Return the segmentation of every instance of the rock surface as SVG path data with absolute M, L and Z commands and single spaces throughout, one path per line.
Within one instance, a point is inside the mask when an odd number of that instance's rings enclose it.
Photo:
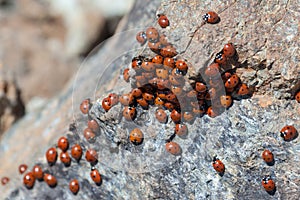
M 118 34 L 94 51 L 79 70 L 77 75 L 59 97 L 54 99 L 38 112 L 30 113 L 7 133 L 1 142 L 0 159 L 5 161 L 0 168 L 0 173 L 11 177 L 11 181 L 8 185 L 1 187 L 2 195 L 10 199 L 23 199 L 27 197 L 38 199 L 162 199 L 300 199 L 300 167 L 300 150 L 299 137 L 290 142 L 283 141 L 278 132 L 286 124 L 293 125 L 300 131 L 300 105 L 291 99 L 295 90 L 299 88 L 299 12 L 296 1 L 282 1 L 278 3 L 267 1 L 227 1 L 226 3 L 206 1 L 200 2 L 193 1 L 177 2 L 148 1 L 137 1 L 130 15 L 126 16 L 119 26 Z M 125 122 L 121 117 L 117 106 L 105 115 L 100 105 L 102 98 L 112 91 L 123 92 L 129 90 L 129 85 L 122 81 L 119 71 L 130 64 L 131 57 L 143 51 L 135 41 L 135 33 L 144 29 L 143 24 L 157 27 L 155 15 L 161 13 L 166 14 L 170 20 L 170 27 L 160 31 L 164 32 L 172 43 L 176 46 L 180 56 L 187 59 L 195 71 L 199 71 L 227 42 L 232 42 L 236 45 L 239 57 L 239 65 L 234 66 L 243 81 L 255 87 L 255 92 L 252 98 L 234 102 L 233 106 L 217 118 L 199 117 L 192 125 L 188 125 L 189 135 L 185 138 L 173 138 L 182 147 L 182 155 L 173 157 L 164 150 L 165 138 L 171 132 L 174 124 L 170 121 L 163 126 L 153 119 L 154 110 L 144 111 L 143 120 L 139 117 L 133 122 Z M 79 163 L 73 161 L 70 167 L 66 168 L 59 162 L 51 168 L 47 165 L 43 154 L 49 147 L 54 145 L 58 137 L 67 134 L 71 144 L 80 143 L 84 149 L 92 148 L 97 150 L 99 162 L 96 166 L 103 176 L 102 186 L 96 186 L 89 178 L 90 166 L 83 158 Z M 22 176 L 17 174 L 17 163 L 28 163 L 30 169 L 37 162 L 58 178 L 58 186 L 52 189 L 42 182 L 37 182 L 32 190 L 28 190 L 21 184 Z M 93 105 L 89 118 L 97 119 L 101 128 L 94 143 L 88 143 L 83 136 L 83 130 L 86 126 L 87 117 L 80 114 L 78 107 L 81 101 L 87 97 L 91 98 Z M 134 127 L 139 127 L 145 131 L 145 142 L 140 146 L 136 147 L 127 143 L 128 132 Z M 261 178 L 270 174 L 276 183 L 277 191 L 272 197 L 261 187 Z M 201 16 L 208 10 L 215 10 L 221 17 L 220 23 L 214 25 L 202 24 Z M 227 168 L 223 177 L 217 175 L 211 164 L 214 155 L 218 155 Z M 275 157 L 275 165 L 267 166 L 260 157 L 265 148 L 272 150 Z M 68 189 L 68 182 L 73 178 L 79 178 L 81 189 L 75 197 Z M 122 142 L 118 147 L 114 141 Z M 17 146 L 15 141 L 21 141 Z

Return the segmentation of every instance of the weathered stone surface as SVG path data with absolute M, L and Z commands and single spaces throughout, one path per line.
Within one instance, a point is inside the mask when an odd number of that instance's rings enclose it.
M 166 136 L 172 132 L 173 123 L 169 121 L 165 126 L 160 124 L 153 118 L 153 107 L 147 111 L 138 110 L 139 116 L 134 122 L 127 122 L 120 118 L 120 108 L 116 107 L 106 114 L 101 107 L 101 99 L 111 91 L 122 92 L 127 91 L 131 88 L 120 79 L 120 70 L 130 64 L 131 57 L 141 50 L 134 40 L 137 30 L 122 33 L 110 40 L 89 58 L 79 71 L 76 78 L 58 99 L 54 99 L 41 112 L 29 115 L 17 124 L 19 128 L 6 133 L 1 144 L 0 159 L 7 161 L 0 166 L 1 171 L 13 178 L 8 187 L 3 187 L 3 196 L 12 199 L 36 198 L 91 199 L 105 198 L 110 199 L 291 199 L 300 199 L 300 170 L 299 166 L 300 154 L 299 138 L 290 142 L 284 142 L 279 135 L 279 130 L 286 124 L 294 125 L 300 131 L 300 105 L 291 99 L 291 91 L 296 87 L 299 80 L 299 42 L 297 2 L 293 1 L 275 3 L 267 1 L 254 2 L 250 1 L 228 1 L 224 3 L 216 1 L 187 1 L 181 2 L 137 1 L 130 15 L 125 17 L 119 28 L 120 31 L 140 27 L 144 24 L 157 26 L 154 21 L 156 13 L 165 13 L 170 20 L 171 26 L 163 31 L 180 52 L 187 50 L 178 56 L 188 59 L 195 71 L 205 66 L 214 54 L 221 50 L 224 44 L 229 41 L 236 45 L 239 56 L 239 65 L 235 66 L 243 81 L 257 88 L 252 98 L 234 102 L 233 106 L 221 115 L 213 119 L 206 116 L 197 119 L 192 125 L 188 124 L 189 133 L 186 138 L 173 138 L 182 147 L 182 155 L 173 157 L 164 150 Z M 42 154 L 59 136 L 67 134 L 71 143 L 80 142 L 84 148 L 95 148 L 99 156 L 99 162 L 96 166 L 103 175 L 103 184 L 99 187 L 94 185 L 89 177 L 90 166 L 83 158 L 78 165 L 74 161 L 69 168 L 65 168 L 59 162 L 53 167 L 48 167 Z M 44 168 L 58 177 L 58 186 L 52 190 L 44 183 L 37 182 L 35 188 L 28 190 L 22 186 L 21 176 L 16 175 L 17 163 L 31 163 L 41 162 Z M 87 117 L 79 114 L 78 105 L 85 97 L 91 97 L 93 104 L 89 117 L 98 120 L 101 129 L 94 143 L 88 143 L 83 137 L 82 131 L 86 127 Z M 126 139 L 132 127 L 139 127 L 145 131 L 145 140 L 141 146 L 132 146 Z M 220 14 L 221 22 L 214 25 L 201 25 L 201 16 L 208 10 L 215 10 Z M 261 186 L 261 180 L 264 175 L 271 175 L 276 182 L 277 190 L 274 196 L 270 196 Z M 223 177 L 217 175 L 211 164 L 215 153 L 224 163 L 227 168 Z M 260 157 L 265 147 L 271 149 L 275 156 L 275 166 L 267 166 Z M 75 198 L 68 190 L 68 181 L 75 177 L 79 178 L 82 188 Z M 27 141 L 26 146 L 35 148 L 24 148 L 25 144 L 15 145 L 17 140 L 24 141 L 29 136 L 34 139 Z M 73 124 L 68 132 L 68 125 L 73 119 Z M 23 136 L 20 129 L 29 124 L 34 124 L 22 130 Z M 191 43 L 189 42 L 194 32 Z

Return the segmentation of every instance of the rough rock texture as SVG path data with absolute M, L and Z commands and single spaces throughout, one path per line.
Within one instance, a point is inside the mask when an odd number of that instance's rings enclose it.
M 34 199 L 97 199 L 101 198 L 112 199 L 300 199 L 300 167 L 300 153 L 299 137 L 290 142 L 284 142 L 279 135 L 279 130 L 286 124 L 294 125 L 300 131 L 300 105 L 291 99 L 293 90 L 297 90 L 299 79 L 299 13 L 297 1 L 278 2 L 262 1 L 228 1 L 224 3 L 216 1 L 196 1 L 164 2 L 150 1 L 137 1 L 130 15 L 124 18 L 119 27 L 120 32 L 91 55 L 80 69 L 76 78 L 65 90 L 60 97 L 49 102 L 40 112 L 30 114 L 4 135 L 0 151 L 0 159 L 5 161 L 0 168 L 0 173 L 11 177 L 11 182 L 6 186 L 1 188 L 3 197 L 10 199 L 23 199 L 30 197 Z M 120 118 L 119 107 L 115 107 L 105 115 L 100 105 L 101 99 L 111 91 L 123 92 L 129 90 L 129 85 L 124 83 L 119 75 L 121 70 L 130 64 L 131 57 L 143 51 L 134 40 L 136 32 L 144 28 L 142 24 L 157 26 L 154 18 L 157 13 L 165 13 L 170 20 L 170 27 L 163 30 L 184 58 L 188 59 L 195 71 L 199 71 L 226 42 L 233 42 L 237 47 L 240 64 L 235 66 L 243 81 L 254 86 L 256 90 L 252 98 L 234 102 L 233 106 L 221 115 L 213 119 L 206 116 L 196 119 L 193 125 L 188 125 L 189 133 L 186 138 L 173 138 L 182 147 L 182 155 L 173 156 L 165 152 L 164 145 L 166 137 L 172 130 L 172 121 L 163 126 L 153 119 L 153 109 L 146 111 L 133 122 L 126 122 Z M 51 168 L 46 164 L 43 154 L 47 148 L 53 145 L 58 137 L 66 134 L 72 143 L 79 142 L 85 149 L 92 148 L 97 149 L 99 162 L 96 166 L 103 175 L 103 182 L 101 186 L 94 185 L 89 177 L 90 166 L 84 159 L 78 164 L 74 162 L 67 169 L 59 162 Z M 22 176 L 16 174 L 17 168 L 16 163 L 28 163 L 30 169 L 37 161 L 46 169 L 58 177 L 58 186 L 52 189 L 42 182 L 37 182 L 33 190 L 27 190 L 21 183 Z M 97 119 L 101 127 L 94 143 L 88 143 L 83 137 L 82 131 L 86 127 L 87 117 L 79 114 L 78 105 L 86 97 L 92 98 L 93 106 L 88 118 Z M 136 147 L 126 141 L 129 131 L 134 127 L 139 127 L 146 132 L 143 145 Z M 277 184 L 277 192 L 272 196 L 265 192 L 261 185 L 261 178 L 270 174 Z M 201 17 L 207 10 L 215 10 L 220 14 L 221 22 L 214 25 L 202 24 Z M 227 167 L 223 177 L 216 174 L 211 165 L 212 158 L 216 154 Z M 271 149 L 275 157 L 275 166 L 267 166 L 260 157 L 265 147 Z M 68 181 L 75 177 L 80 180 L 81 190 L 76 197 L 68 190 Z M 137 27 L 142 27 L 131 31 L 121 32 Z M 27 141 L 17 145 L 15 141 Z M 121 143 L 118 147 L 116 141 Z

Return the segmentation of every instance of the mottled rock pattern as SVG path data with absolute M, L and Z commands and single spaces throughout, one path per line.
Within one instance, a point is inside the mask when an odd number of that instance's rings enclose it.
M 256 91 L 251 99 L 236 101 L 230 109 L 214 119 L 207 117 L 197 118 L 193 125 L 188 125 L 189 135 L 184 139 L 175 136 L 174 140 L 182 147 L 182 155 L 175 157 L 165 152 L 164 147 L 165 137 L 173 126 L 172 121 L 163 126 L 153 119 L 153 109 L 146 111 L 133 122 L 126 122 L 120 118 L 119 106 L 104 115 L 101 106 L 101 98 L 111 91 L 123 92 L 130 89 L 120 78 L 120 71 L 130 63 L 131 57 L 141 50 L 134 40 L 135 34 L 122 32 L 120 37 L 116 36 L 90 57 L 80 70 L 73 84 L 74 92 L 70 85 L 59 98 L 52 101 L 41 113 L 40 122 L 46 127 L 30 127 L 24 132 L 45 131 L 40 135 L 38 149 L 28 151 L 19 147 L 17 158 L 12 162 L 11 151 L 16 150 L 10 142 L 17 137 L 18 129 L 8 132 L 1 144 L 0 159 L 8 161 L 0 169 L 12 177 L 17 177 L 4 189 L 3 196 L 13 199 L 22 199 L 29 196 L 36 199 L 45 198 L 52 199 L 56 198 L 75 199 L 72 193 L 67 190 L 67 182 L 76 176 L 80 181 L 82 188 L 75 198 L 142 199 L 300 199 L 300 171 L 299 167 L 300 151 L 299 139 L 285 143 L 279 135 L 279 130 L 286 124 L 293 125 L 300 131 L 300 105 L 295 101 L 290 99 L 299 79 L 299 54 L 298 9 L 296 1 L 279 2 L 261 1 L 228 1 L 224 3 L 207 1 L 196 2 L 191 0 L 182 2 L 137 1 L 130 15 L 125 17 L 119 28 L 120 31 L 138 27 L 143 23 L 156 26 L 155 13 L 165 13 L 170 20 L 171 26 L 163 31 L 180 51 L 186 50 L 181 56 L 188 59 L 195 71 L 200 70 L 227 41 L 236 43 L 240 64 L 237 70 L 243 81 L 256 87 Z M 67 133 L 72 144 L 79 141 L 84 147 L 97 149 L 99 156 L 99 162 L 96 166 L 103 175 L 104 181 L 100 187 L 94 186 L 89 177 L 90 165 L 83 159 L 78 165 L 74 161 L 69 168 L 64 168 L 59 162 L 53 168 L 46 165 L 42 153 L 61 135 Z M 38 157 L 44 168 L 54 173 L 58 178 L 59 184 L 55 189 L 51 189 L 43 183 L 36 183 L 36 187 L 30 191 L 21 186 L 19 175 L 13 176 L 12 164 L 21 161 L 21 156 L 33 165 Z M 88 118 L 98 119 L 101 129 L 94 143 L 88 143 L 83 137 L 82 131 L 86 127 L 87 117 L 79 114 L 78 105 L 85 97 L 91 97 L 94 104 Z M 137 126 L 146 131 L 143 145 L 135 147 L 126 140 L 130 129 Z M 221 22 L 215 25 L 201 25 L 201 16 L 208 10 L 215 10 L 220 14 Z M 277 190 L 274 196 L 270 196 L 261 186 L 261 180 L 264 175 L 271 175 L 276 182 Z M 224 162 L 226 169 L 224 176 L 220 177 L 213 169 L 211 162 L 215 154 Z M 273 151 L 275 158 L 275 166 L 267 166 L 260 157 L 265 147 Z M 30 119 L 26 118 L 19 124 L 37 120 L 38 116 L 32 115 Z M 69 132 L 66 128 L 73 116 L 74 122 Z M 33 145 L 37 142 L 31 141 L 27 145 Z M 74 102 L 73 114 L 71 98 Z M 40 144 L 47 144 L 41 148 Z

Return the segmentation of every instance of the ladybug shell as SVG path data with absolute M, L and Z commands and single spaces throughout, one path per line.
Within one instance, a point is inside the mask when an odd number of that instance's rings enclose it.
M 84 99 L 80 105 L 80 110 L 83 114 L 87 114 L 89 112 L 90 104 L 90 100 L 89 99 L 85 99 L 85 101 Z
M 78 161 L 81 159 L 82 155 L 82 149 L 80 145 L 78 144 L 76 144 L 72 147 L 71 152 L 72 157 Z
M 93 168 L 92 169 L 90 173 L 90 176 L 92 180 L 97 184 L 95 185 L 100 185 L 102 181 L 101 175 L 97 169 Z
M 58 148 L 59 148 L 63 151 L 66 151 L 68 149 L 69 145 L 68 139 L 65 137 L 60 137 L 58 140 L 57 144 Z
M 231 43 L 227 43 L 229 44 L 225 44 L 223 48 L 223 54 L 227 57 L 233 57 L 235 55 L 236 51 L 234 45 Z
M 46 158 L 49 164 L 50 165 L 51 165 L 55 164 L 57 157 L 57 152 L 55 148 L 53 147 L 51 148 L 49 148 L 46 153 Z
M 161 123 L 166 123 L 168 118 L 166 112 L 162 109 L 157 109 L 155 113 L 156 119 Z
M 298 103 L 300 103 L 300 91 L 296 93 L 295 98 Z
M 57 180 L 53 175 L 45 173 L 44 176 L 44 180 L 48 185 L 50 187 L 55 187 L 57 184 Z
M 22 174 L 27 170 L 28 166 L 25 164 L 21 164 L 19 167 L 19 173 Z
M 139 128 L 136 128 L 134 129 L 130 132 L 129 139 L 132 143 L 136 145 L 141 144 L 144 138 L 144 136 L 142 132 Z
M 264 150 L 262 154 L 262 156 L 263 160 L 267 163 L 271 163 L 275 160 L 274 159 L 273 153 L 269 150 Z
M 218 14 L 217 13 L 213 11 L 211 11 L 207 12 L 203 17 L 203 20 L 208 23 L 213 24 L 217 23 L 220 19 L 219 18 Z
M 225 171 L 225 166 L 222 161 L 217 158 L 214 158 L 213 163 L 212 162 L 213 167 L 216 171 L 220 173 L 224 173 Z
M 168 18 L 164 15 L 159 15 L 158 22 L 158 24 L 163 28 L 167 28 L 165 27 L 169 26 L 169 22 Z
M 290 141 L 294 139 L 298 136 L 298 133 L 295 127 L 294 126 L 290 126 L 286 125 L 288 126 L 283 127 L 280 132 L 280 136 L 286 141 Z
M 156 42 L 158 40 L 159 36 L 159 34 L 156 28 L 152 27 L 150 27 L 146 29 L 146 36 L 148 40 L 152 42 Z
M 97 132 L 99 130 L 99 126 L 96 120 L 92 119 L 93 120 L 89 120 L 87 124 L 89 129 L 90 129 L 94 132 Z
M 36 179 L 41 180 L 43 179 L 44 174 L 42 169 L 39 165 L 35 165 L 32 170 L 33 175 Z
M 77 194 L 80 188 L 78 180 L 74 179 L 75 180 L 70 181 L 69 186 L 70 191 L 74 194 Z
M 62 163 L 66 166 L 69 166 L 71 162 L 71 160 L 70 156 L 68 152 L 61 152 L 60 155 L 60 159 Z
M 267 192 L 271 192 L 275 190 L 275 182 L 269 177 L 265 177 L 264 179 L 263 177 L 262 184 L 262 185 Z
M 167 151 L 168 152 L 173 155 L 179 155 L 181 152 L 181 148 L 178 143 L 172 141 L 167 143 L 166 143 L 165 147 Z
M 35 178 L 32 172 L 29 172 L 25 174 L 23 178 L 23 182 L 25 186 L 29 189 L 33 188 L 33 187 L 35 183 Z
M 129 68 L 125 68 L 127 69 L 124 69 L 123 74 L 123 79 L 126 81 L 124 82 L 129 82 L 130 77 L 129 72 Z
M 175 131 L 176 135 L 181 136 L 183 136 L 187 135 L 188 131 L 187 126 L 184 124 L 176 124 L 175 129 Z
M 85 157 L 87 161 L 93 164 L 95 164 L 98 160 L 98 156 L 97 152 L 93 149 L 88 149 L 86 152 Z
M 147 39 L 146 34 L 145 32 L 141 31 L 139 32 L 138 32 L 136 36 L 136 40 L 142 45 L 146 42 Z

